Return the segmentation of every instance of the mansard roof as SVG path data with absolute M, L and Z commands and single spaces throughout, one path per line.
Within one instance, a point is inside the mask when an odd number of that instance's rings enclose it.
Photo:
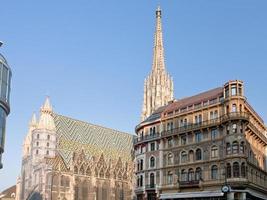
M 116 159 L 120 158 L 125 162 L 132 161 L 132 153 L 133 135 L 100 126 L 77 120 L 54 113 L 51 115 L 53 116 L 56 128 L 56 133 L 58 136 L 58 148 L 57 146 L 58 153 L 63 159 L 67 167 L 70 167 L 72 158 L 73 158 L 73 153 L 83 150 L 87 159 L 94 157 L 100 157 L 102 153 L 107 159 L 118 160 Z
M 196 95 L 178 100 L 177 100 L 174 102 L 169 104 L 163 112 L 166 113 L 180 109 L 196 104 L 200 104 L 199 103 L 214 99 L 223 95 L 223 89 L 222 87 L 218 87 L 218 88 L 213 89 Z

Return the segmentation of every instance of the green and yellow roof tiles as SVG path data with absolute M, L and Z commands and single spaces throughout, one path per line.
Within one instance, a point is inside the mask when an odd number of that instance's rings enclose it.
M 120 157 L 123 162 L 128 162 L 132 160 L 132 149 L 133 135 L 96 125 L 74 119 L 53 113 L 53 117 L 55 122 L 56 128 L 56 133 L 58 136 L 58 144 L 57 148 L 60 155 L 64 160 L 64 161 L 69 167 L 74 152 L 79 152 L 82 148 L 88 160 L 92 156 L 99 157 L 103 154 L 108 159 L 116 160 Z

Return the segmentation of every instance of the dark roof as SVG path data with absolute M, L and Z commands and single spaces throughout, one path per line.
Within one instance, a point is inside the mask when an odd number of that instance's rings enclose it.
M 2 197 L 8 197 L 9 199 L 14 192 L 16 195 L 16 185 L 14 185 L 6 189 L 0 193 L 0 196 L 5 195 Z
M 184 108 L 191 105 L 200 103 L 204 101 L 211 100 L 221 96 L 222 94 L 223 96 L 223 88 L 221 87 L 219 87 L 196 95 L 178 100 L 170 104 L 166 107 L 163 112 L 168 113 L 174 111 L 178 109 Z

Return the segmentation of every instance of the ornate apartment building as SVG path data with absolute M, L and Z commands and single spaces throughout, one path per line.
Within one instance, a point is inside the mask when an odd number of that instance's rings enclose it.
M 34 114 L 29 125 L 29 130 L 24 141 L 21 174 L 17 181 L 17 200 L 81 200 L 128 200 L 132 199 L 133 175 L 133 157 L 132 150 L 133 136 L 129 134 L 77 120 L 57 114 L 53 111 L 48 97 L 40 111 L 40 117 L 38 121 Z
M 144 108 L 149 108 L 151 112 L 142 113 L 143 121 L 135 127 L 137 136 L 134 141 L 136 186 L 135 191 L 138 200 L 172 199 L 201 200 L 220 200 L 227 199 L 232 200 L 267 199 L 267 129 L 262 119 L 250 105 L 244 93 L 244 85 L 242 81 L 235 80 L 227 82 L 224 86 L 187 98 L 167 102 L 153 103 L 153 95 L 149 101 L 147 91 L 157 91 L 158 85 L 145 83 Z M 162 82 L 162 88 L 169 88 L 170 97 L 164 93 L 156 94 L 157 99 L 166 99 L 171 100 L 173 91 L 172 81 Z M 160 23 L 161 11 L 157 10 L 157 18 L 156 39 L 161 26 Z M 157 66 L 153 61 L 153 72 Z M 163 53 L 160 59 L 164 63 Z

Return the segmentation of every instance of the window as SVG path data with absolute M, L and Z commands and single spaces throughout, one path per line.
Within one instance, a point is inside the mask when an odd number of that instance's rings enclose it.
M 193 181 L 194 179 L 194 171 L 191 167 L 188 172 L 188 181 Z
M 36 142 L 36 146 L 39 146 L 39 142 Z
M 50 135 L 47 135 L 47 139 L 49 140 L 50 139 Z
M 50 145 L 48 141 L 47 143 L 47 147 L 51 146 Z
M 213 140 L 217 138 L 218 134 L 218 130 L 216 129 L 212 129 L 211 132 L 211 139 Z
M 242 163 L 241 166 L 241 177 L 246 177 L 246 168 L 245 163 Z
M 168 146 L 170 149 L 173 145 L 173 141 L 172 138 L 169 138 L 168 141 Z
M 154 173 L 151 173 L 150 176 L 150 187 L 153 188 L 154 188 L 155 181 L 154 178 Z
M 194 152 L 195 151 L 191 150 L 189 152 L 189 161 L 192 162 L 194 161 Z
M 235 177 L 239 177 L 240 176 L 239 173 L 239 163 L 238 162 L 234 162 L 233 165 L 233 176 Z
M 202 154 L 201 149 L 197 149 L 196 152 L 196 160 L 202 160 Z
M 196 167 L 195 178 L 196 180 L 200 180 L 202 177 L 202 170 L 199 166 L 197 169 Z
M 156 130 L 154 126 L 153 128 L 153 135 L 157 134 L 156 133 Z
M 169 153 L 167 158 L 168 162 L 167 160 L 168 164 L 168 165 L 172 165 L 173 163 L 173 157 L 172 153 Z
M 244 143 L 243 140 L 240 144 L 240 153 L 244 153 Z
M 36 154 L 37 156 L 39 152 L 37 151 L 39 150 L 36 150 Z
M 152 156 L 150 159 L 150 166 L 151 168 L 155 167 L 155 158 Z
M 214 119 L 214 115 L 212 110 L 210 113 L 210 120 Z
M 172 184 L 173 182 L 173 175 L 171 171 L 168 171 L 167 178 L 167 182 L 168 184 Z
M 233 104 L 232 107 L 232 112 L 237 112 L 237 108 L 236 104 Z
M 218 173 L 218 169 L 216 165 L 213 165 L 211 169 L 211 179 L 217 179 Z
M 140 184 L 139 182 L 140 185 L 138 186 L 142 187 L 143 185 L 143 176 L 141 174 L 140 179 Z
M 184 168 L 181 172 L 181 181 L 187 181 L 187 174 Z
M 233 154 L 237 154 L 239 151 L 238 142 L 236 141 L 234 141 L 232 145 L 232 152 Z
M 153 142 L 154 143 L 150 143 L 150 149 L 151 151 L 155 151 L 155 143 Z
M 218 111 L 216 109 L 214 112 L 214 119 L 218 118 Z
M 40 135 L 38 133 L 37 135 L 37 139 L 39 139 Z
M 232 131 L 233 133 L 237 133 L 237 124 L 233 124 L 232 127 Z
M 183 135 L 182 137 L 181 135 L 181 145 L 186 145 L 186 139 L 187 141 L 186 136 L 187 135 Z
M 140 170 L 143 170 L 143 159 L 141 159 L 140 162 Z
M 202 133 L 201 132 L 197 132 L 196 134 L 195 132 L 195 141 L 197 142 L 201 142 L 202 138 Z
M 49 151 L 47 149 L 46 154 L 47 155 L 49 155 Z
M 232 153 L 231 148 L 231 147 L 230 143 L 227 143 L 226 146 L 226 154 L 229 155 Z
M 212 146 L 211 151 L 211 157 L 214 158 L 218 157 L 218 147 L 216 146 Z
M 231 178 L 231 164 L 229 163 L 227 163 L 226 170 L 226 176 L 227 178 Z
M 231 88 L 231 92 L 232 96 L 238 95 L 237 94 L 237 90 L 236 85 L 232 85 Z
M 183 163 L 187 161 L 187 154 L 184 150 L 181 154 L 181 159 L 182 163 Z

